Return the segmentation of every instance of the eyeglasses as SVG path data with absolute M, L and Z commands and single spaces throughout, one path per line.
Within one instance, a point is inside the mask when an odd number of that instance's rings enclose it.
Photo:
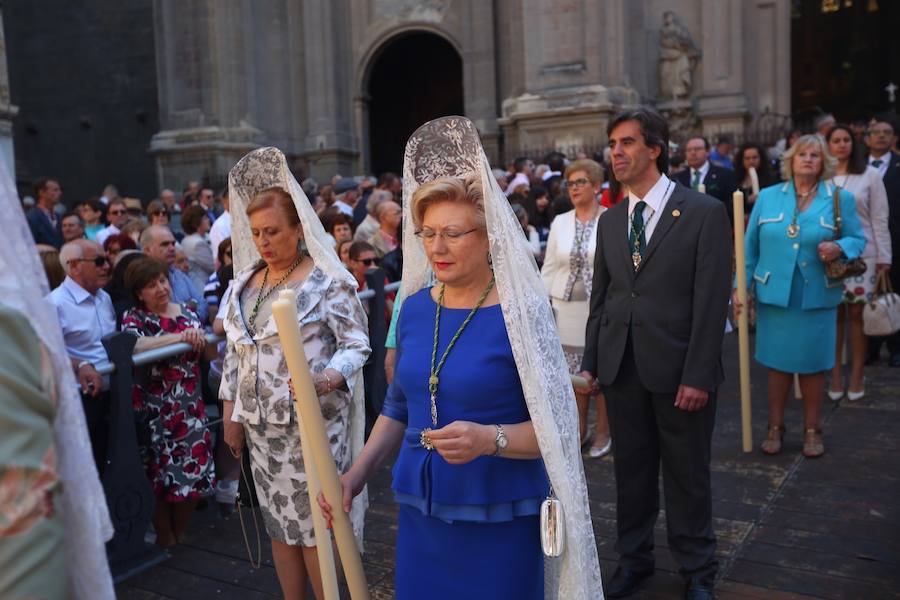
M 877 129 L 872 129 L 868 130 L 867 134 L 869 135 L 876 136 L 880 135 L 889 136 L 893 135 L 894 131 L 890 128 L 879 128 Z
M 565 182 L 565 188 L 569 189 L 579 187 L 587 186 L 591 184 L 591 181 L 585 178 L 581 178 L 574 180 L 569 180 Z
M 114 211 L 110 210 L 112 211 L 108 211 L 108 214 L 112 216 L 117 216 L 121 215 L 126 214 L 126 210 L 120 210 Z
M 422 229 L 415 232 L 415 235 L 421 239 L 424 243 L 429 244 L 433 242 L 435 238 L 440 237 L 447 243 L 452 245 L 459 242 L 462 237 L 471 233 L 479 230 L 479 228 L 475 228 L 465 231 L 445 230 L 440 232 L 429 229 Z
M 380 259 L 372 257 L 374 258 L 358 259 L 356 259 L 357 261 L 362 263 L 366 266 L 369 266 L 378 265 Z
M 108 259 L 106 255 L 102 255 L 91 259 L 82 258 L 72 259 L 68 262 L 91 262 L 97 267 L 101 267 L 108 264 Z

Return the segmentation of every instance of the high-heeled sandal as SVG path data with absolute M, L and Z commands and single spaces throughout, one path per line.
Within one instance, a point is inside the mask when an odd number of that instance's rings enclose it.
M 821 429 L 809 427 L 804 430 L 803 451 L 803 455 L 808 458 L 818 458 L 824 454 L 824 447 Z
M 781 452 L 783 438 L 786 431 L 784 425 L 775 425 L 769 424 L 768 433 L 766 438 L 761 445 L 761 450 L 764 454 L 771 455 L 775 455 Z

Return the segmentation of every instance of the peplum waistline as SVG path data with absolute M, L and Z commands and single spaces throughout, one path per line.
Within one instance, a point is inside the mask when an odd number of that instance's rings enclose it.
M 548 494 L 549 487 L 542 461 L 522 461 L 497 457 L 480 457 L 465 465 L 449 465 L 434 451 L 427 450 L 420 445 L 421 429 L 408 428 L 393 473 L 394 477 L 392 487 L 397 502 L 416 508 L 423 514 L 450 523 L 457 521 L 489 523 L 504 522 L 520 517 L 539 515 L 541 504 Z

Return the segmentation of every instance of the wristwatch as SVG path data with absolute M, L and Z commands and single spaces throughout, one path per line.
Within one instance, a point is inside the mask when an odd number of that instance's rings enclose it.
M 85 366 L 89 365 L 93 367 L 94 366 L 92 362 L 87 360 L 83 360 L 78 363 L 76 370 L 76 372 L 80 372 L 81 368 Z
M 505 449 L 507 448 L 508 444 L 508 439 L 506 435 L 505 431 L 502 426 L 497 424 L 495 425 L 496 429 L 495 450 L 494 456 L 500 456 Z

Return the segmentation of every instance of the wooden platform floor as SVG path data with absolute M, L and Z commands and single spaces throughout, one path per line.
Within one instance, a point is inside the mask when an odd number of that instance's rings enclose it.
M 826 456 L 812 461 L 800 455 L 802 418 L 799 401 L 791 401 L 786 421 L 788 429 L 783 453 L 776 457 L 741 452 L 735 337 L 726 340 L 726 383 L 721 387 L 713 454 L 714 512 L 720 570 L 717 592 L 722 599 L 768 600 L 822 598 L 839 600 L 900 598 L 900 370 L 882 365 L 867 368 L 867 398 L 857 403 L 825 401 L 823 416 Z M 212 599 L 263 600 L 281 596 L 264 530 L 261 569 L 250 567 L 238 517 L 220 518 L 214 510 L 198 512 L 186 543 L 175 548 L 167 561 L 118 585 L 118 596 L 125 600 Z M 367 516 L 365 566 L 374 599 L 392 598 L 396 509 L 391 497 L 389 469 L 384 469 L 370 487 L 371 506 Z M 614 571 L 615 493 L 611 457 L 598 460 L 585 459 L 593 518 L 604 577 Z M 681 598 L 682 584 L 668 550 L 662 511 L 656 531 L 657 572 L 637 598 Z M 764 369 L 753 365 L 754 439 L 757 445 L 766 429 L 766 382 Z M 245 513 L 253 547 L 256 538 Z

